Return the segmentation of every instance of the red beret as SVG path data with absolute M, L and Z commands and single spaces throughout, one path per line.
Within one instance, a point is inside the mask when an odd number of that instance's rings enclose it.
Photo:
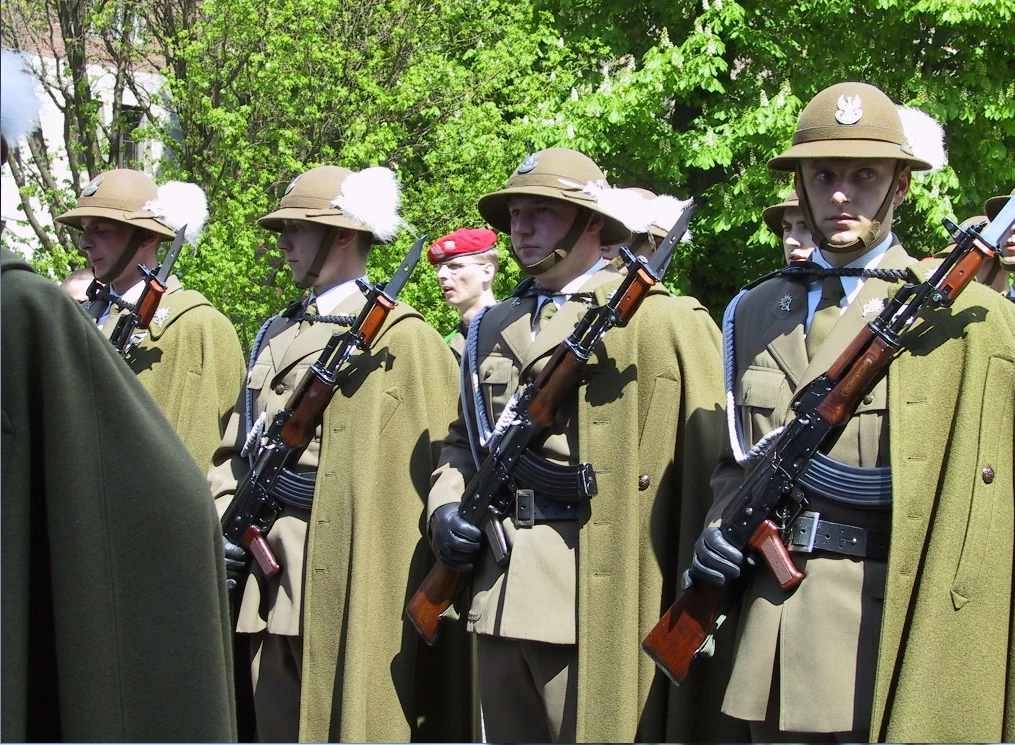
M 494 246 L 498 235 L 493 231 L 488 229 L 476 229 L 460 228 L 453 233 L 445 236 L 434 242 L 428 251 L 427 256 L 433 266 L 452 258 L 483 252 Z

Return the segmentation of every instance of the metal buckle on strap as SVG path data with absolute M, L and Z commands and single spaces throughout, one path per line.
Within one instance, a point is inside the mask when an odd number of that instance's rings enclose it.
M 796 552 L 809 553 L 813 552 L 819 523 L 820 513 L 811 511 L 804 511 L 799 514 L 796 519 L 791 522 L 787 529 L 788 535 L 783 536 L 788 550 Z
M 532 528 L 535 522 L 535 495 L 533 489 L 517 489 L 515 495 L 515 510 L 514 523 L 517 528 Z

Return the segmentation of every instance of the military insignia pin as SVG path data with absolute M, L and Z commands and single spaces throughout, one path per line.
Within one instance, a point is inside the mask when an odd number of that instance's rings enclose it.
M 778 305 L 779 309 L 785 312 L 787 312 L 791 310 L 793 298 L 790 294 L 786 294 L 780 298 Z
M 864 304 L 862 311 L 862 317 L 866 318 L 868 316 L 880 314 L 884 309 L 885 305 L 883 299 L 879 298 L 873 298 Z
M 288 184 L 283 195 L 288 196 L 298 182 L 301 178 L 303 174 L 299 174 Z
M 100 175 L 91 180 L 81 191 L 81 196 L 88 197 L 95 194 L 103 180 L 103 176 Z
M 516 172 L 523 174 L 531 172 L 537 165 L 540 157 L 540 153 L 533 153 L 526 156 L 526 157 L 518 167 Z
M 861 119 L 863 112 L 861 105 L 860 95 L 850 96 L 841 95 L 837 102 L 837 110 L 835 114 L 836 121 L 844 125 L 851 125 L 857 123 Z
M 165 323 L 168 318 L 170 314 L 170 309 L 165 307 L 157 309 L 153 317 L 153 322 L 161 327 Z

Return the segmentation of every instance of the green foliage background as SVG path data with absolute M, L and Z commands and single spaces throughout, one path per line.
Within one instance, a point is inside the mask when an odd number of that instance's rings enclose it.
M 269 235 L 255 226 L 255 218 L 272 208 L 292 176 L 317 164 L 393 167 L 403 185 L 404 216 L 415 229 L 436 238 L 461 226 L 482 226 L 476 198 L 499 187 L 528 151 L 558 145 L 580 149 L 603 165 L 612 183 L 696 198 L 694 240 L 675 261 L 668 280 L 674 290 L 698 296 L 717 315 L 739 286 L 778 265 L 782 252 L 759 218 L 763 207 L 784 197 L 790 182 L 767 171 L 765 160 L 787 147 L 801 106 L 822 87 L 848 78 L 878 85 L 899 103 L 918 106 L 943 122 L 951 166 L 917 183 L 901 214 L 900 235 L 917 252 L 932 252 L 945 241 L 940 218 L 978 215 L 986 198 L 1015 187 L 1015 0 L 798 0 L 703 0 L 698 4 L 655 0 L 288 0 L 202 0 L 183 26 L 159 38 L 173 123 L 154 132 L 168 147 L 159 178 L 193 179 L 207 190 L 212 214 L 197 254 L 178 264 L 186 284 L 203 292 L 235 321 L 247 345 L 261 321 L 298 295 Z M 458 317 L 445 306 L 431 268 L 421 265 L 404 297 L 444 332 Z M 369 270 L 375 278 L 390 274 L 413 239 L 406 233 L 395 244 L 374 249 Z M 496 291 L 504 296 L 519 276 L 502 237 L 503 270 Z

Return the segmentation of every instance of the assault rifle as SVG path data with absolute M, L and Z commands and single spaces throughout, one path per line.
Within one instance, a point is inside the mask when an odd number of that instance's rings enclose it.
M 275 416 L 265 435 L 252 467 L 237 487 L 236 493 L 221 521 L 224 537 L 233 543 L 245 547 L 252 553 L 266 577 L 274 577 L 281 568 L 265 538 L 282 507 L 271 493 L 283 468 L 298 457 L 312 440 L 327 408 L 341 384 L 339 376 L 355 350 L 367 351 L 376 338 L 396 300 L 419 260 L 426 239 L 425 235 L 419 237 L 390 281 L 372 285 L 361 280 L 356 280 L 366 297 L 366 304 L 350 329 L 332 336 L 319 357 L 303 376 L 284 407 Z
M 983 262 L 994 257 L 999 239 L 1015 221 L 1015 197 L 983 232 L 962 228 L 946 218 L 944 224 L 958 244 L 933 274 L 920 285 L 906 284 L 875 319 L 865 326 L 830 368 L 805 388 L 792 406 L 797 416 L 782 431 L 724 509 L 720 528 L 725 539 L 739 550 L 754 549 L 764 559 L 783 591 L 795 588 L 804 578 L 788 555 L 777 521 L 788 526 L 807 503 L 796 482 L 812 457 L 821 450 L 829 449 L 864 397 L 882 378 L 903 341 L 902 336 L 925 307 L 948 307 L 975 276 Z M 681 684 L 688 676 L 691 663 L 712 629 L 727 589 L 696 579 L 676 600 L 642 642 L 642 648 L 675 684 Z
M 578 384 L 586 364 L 597 346 L 611 327 L 627 325 L 652 287 L 662 280 L 675 247 L 685 233 L 694 209 L 690 204 L 649 260 L 633 255 L 627 248 L 620 249 L 629 273 L 605 305 L 590 308 L 569 337 L 562 341 L 539 374 L 512 399 L 514 414 L 512 423 L 488 444 L 488 455 L 466 487 L 458 510 L 463 519 L 485 531 L 498 564 L 507 563 L 508 549 L 501 520 L 509 513 L 515 498 L 513 472 L 525 450 L 537 435 L 553 422 L 556 413 Z M 447 611 L 466 573 L 456 571 L 438 562 L 408 603 L 405 613 L 427 644 L 434 645 L 438 639 L 440 617 Z
M 149 269 L 143 264 L 138 264 L 138 271 L 145 283 L 144 287 L 137 303 L 127 314 L 120 317 L 110 338 L 117 351 L 125 357 L 135 342 L 133 338 L 136 330 L 145 330 L 149 328 L 161 300 L 167 289 L 167 280 L 184 243 L 186 224 L 178 230 L 175 238 L 163 261 L 154 271 Z

